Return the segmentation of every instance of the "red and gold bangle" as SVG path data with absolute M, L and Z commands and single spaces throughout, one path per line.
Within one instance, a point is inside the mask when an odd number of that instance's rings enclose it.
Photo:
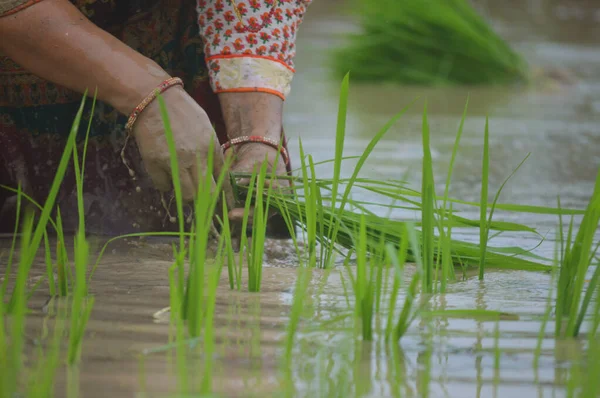
M 240 137 L 234 138 L 225 143 L 221 147 L 223 152 L 235 145 L 239 145 L 249 143 L 261 143 L 272 147 L 280 151 L 281 155 L 286 167 L 289 165 L 289 156 L 283 142 L 281 144 L 277 141 L 273 139 L 267 137 L 259 136 L 242 136 Z
M 171 87 L 179 85 L 183 87 L 183 81 L 179 78 L 173 77 L 168 79 L 163 82 L 143 99 L 143 101 L 137 106 L 134 109 L 130 115 L 128 120 L 125 126 L 125 129 L 128 134 L 131 134 L 134 125 L 138 117 L 149 104 L 156 99 L 159 94 L 161 94 Z

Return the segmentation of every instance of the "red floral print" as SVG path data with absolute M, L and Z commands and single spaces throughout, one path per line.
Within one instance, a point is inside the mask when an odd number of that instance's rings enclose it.
M 245 49 L 245 45 L 242 43 L 242 39 L 241 38 L 237 38 L 233 44 L 235 50 L 240 51 L 244 50 Z
M 248 71 L 256 69 L 248 69 L 253 62 L 272 62 L 274 66 L 268 67 L 262 64 L 260 73 L 270 70 L 276 77 L 282 73 L 293 73 L 293 59 L 295 55 L 295 42 L 298 28 L 312 0 L 197 0 L 198 22 L 209 66 L 209 72 L 213 89 L 217 91 L 235 89 L 230 87 L 230 83 L 222 80 L 226 75 L 237 76 L 242 71 L 243 80 L 249 78 L 255 85 L 256 79 Z M 268 92 L 281 92 L 283 97 L 289 89 L 285 87 L 263 87 Z M 260 58 L 261 60 L 250 61 L 247 57 Z M 224 72 L 225 60 L 228 73 Z M 237 12 L 233 7 L 237 4 Z

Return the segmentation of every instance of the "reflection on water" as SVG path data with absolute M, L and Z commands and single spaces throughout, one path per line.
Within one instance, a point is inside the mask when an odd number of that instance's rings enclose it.
M 541 340 L 540 354 L 535 354 L 552 277 L 548 274 L 524 272 L 488 272 L 483 283 L 472 277 L 450 285 L 446 294 L 421 299 L 422 308 L 429 311 L 472 309 L 502 311 L 508 315 L 500 321 L 434 317 L 417 319 L 399 345 L 386 343 L 382 336 L 383 319 L 376 319 L 374 343 L 357 344 L 351 317 L 339 317 L 351 313 L 354 305 L 351 295 L 345 294 L 349 281 L 345 269 L 312 270 L 312 281 L 304 299 L 301 326 L 293 350 L 291 368 L 283 367 L 283 345 L 295 286 L 296 268 L 269 265 L 265 268 L 261 294 L 230 291 L 225 271 L 221 279 L 215 311 L 215 354 L 211 363 L 215 391 L 226 396 L 347 396 L 356 394 L 367 397 L 491 397 L 518 396 L 563 397 L 572 366 L 581 363 L 585 342 L 562 342 L 552 339 L 552 322 Z M 61 397 L 65 388 L 74 388 L 69 380 L 78 377 L 80 397 L 124 396 L 160 396 L 177 391 L 179 384 L 175 350 L 168 347 L 173 333 L 169 325 L 169 290 L 166 272 L 172 263 L 168 250 L 171 241 L 146 243 L 135 240 L 113 245 L 95 274 L 91 289 L 96 301 L 84 342 L 81 367 L 59 375 L 57 387 Z M 65 302 L 55 299 L 48 304 L 45 285 L 32 299 L 33 312 L 27 331 L 31 348 L 44 323 Z M 192 387 L 199 387 L 206 371 L 201 339 L 185 348 L 188 355 L 186 367 Z M 33 281 L 43 273 L 44 266 L 42 258 L 34 269 Z M 267 251 L 276 250 L 274 241 L 268 243 Z
M 285 335 L 296 276 L 292 249 L 281 242 L 269 242 L 261 293 L 230 292 L 223 273 L 216 305 L 216 350 L 213 365 L 215 390 L 228 396 L 281 396 L 295 388 L 294 396 L 329 396 L 530 397 L 563 397 L 574 364 L 580 364 L 585 343 L 554 341 L 551 323 L 541 341 L 541 356 L 535 353 L 550 287 L 551 275 L 525 272 L 490 272 L 483 283 L 472 277 L 449 286 L 449 293 L 429 299 L 428 309 L 476 309 L 497 310 L 519 316 L 496 322 L 461 319 L 424 319 L 414 323 L 401 345 L 386 346 L 380 338 L 373 344 L 356 344 L 350 324 L 343 320 L 324 329 L 320 325 L 352 310 L 344 290 L 343 270 L 316 271 L 304 305 L 304 323 L 293 351 L 293 367 L 282 372 L 282 340 Z M 575 82 L 537 85 L 528 89 L 376 87 L 352 85 L 348 123 L 347 155 L 360 154 L 376 130 L 417 96 L 428 99 L 437 181 L 444 177 L 464 101 L 470 96 L 469 114 L 451 191 L 453 196 L 471 200 L 478 199 L 484 116 L 491 116 L 491 148 L 490 191 L 494 191 L 529 151 L 532 155 L 505 190 L 500 201 L 554 206 L 558 193 L 564 206 L 582 208 L 587 201 L 600 160 L 600 56 L 598 38 L 600 8 L 592 1 L 481 1 L 477 3 L 495 18 L 496 24 L 537 66 L 559 68 Z M 83 362 L 77 372 L 59 373 L 58 396 L 64 396 L 68 379 L 78 377 L 82 397 L 161 396 L 176 391 L 178 380 L 173 350 L 162 349 L 170 341 L 169 312 L 158 312 L 170 304 L 167 270 L 172 263 L 169 243 L 131 241 L 127 244 L 113 244 L 103 260 L 90 286 L 96 301 L 83 346 Z M 302 27 L 293 93 L 287 103 L 286 128 L 292 138 L 302 137 L 305 149 L 318 161 L 332 158 L 339 83 L 331 78 L 325 65 L 328 47 L 339 42 L 343 33 L 356 29 L 345 12 L 345 0 L 316 1 Z M 365 168 L 364 175 L 398 179 L 410 171 L 409 180 L 418 183 L 421 153 L 420 119 L 422 100 L 394 126 Z M 34 312 L 28 324 L 27 336 L 37 336 L 42 328 L 47 291 L 43 285 L 32 301 Z M 202 356 L 191 349 L 188 367 L 192 384 L 199 387 L 205 370 Z M 517 221 L 538 227 L 543 234 L 554 225 L 555 218 L 520 214 Z M 517 235 L 498 237 L 498 245 L 535 246 Z M 541 245 L 540 253 L 551 256 L 552 243 Z M 41 261 L 33 268 L 36 276 L 42 275 L 45 265 Z M 516 216 L 503 213 L 505 220 Z

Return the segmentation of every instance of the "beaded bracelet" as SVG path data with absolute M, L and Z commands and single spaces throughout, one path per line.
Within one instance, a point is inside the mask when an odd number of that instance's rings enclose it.
M 223 144 L 221 147 L 224 152 L 233 146 L 238 145 L 249 143 L 261 143 L 272 147 L 277 150 L 279 150 L 286 167 L 288 167 L 290 162 L 289 155 L 285 147 L 284 143 L 281 144 L 275 140 L 267 137 L 259 136 L 244 136 L 240 137 L 234 138 Z
M 128 136 L 132 132 L 134 124 L 139 116 L 148 105 L 157 98 L 158 95 L 161 94 L 171 87 L 179 85 L 183 87 L 183 81 L 179 78 L 173 77 L 168 79 L 163 82 L 143 99 L 143 101 L 137 106 L 134 109 L 130 115 L 128 120 L 125 126 L 125 130 L 128 134 Z
M 125 127 L 126 134 L 124 143 L 120 154 L 122 162 L 128 170 L 129 174 L 133 180 L 136 180 L 135 172 L 128 164 L 125 157 L 125 153 L 133 128 L 134 124 L 141 113 L 157 96 L 165 91 L 169 88 L 178 85 L 183 86 L 183 81 L 179 78 L 169 78 L 163 82 L 149 94 L 144 99 L 138 106 L 136 106 L 130 115 Z M 139 191 L 140 187 L 135 188 Z

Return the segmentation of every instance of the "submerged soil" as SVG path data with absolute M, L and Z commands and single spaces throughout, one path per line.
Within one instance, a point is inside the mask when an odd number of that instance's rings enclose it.
M 394 114 L 418 96 L 428 100 L 436 181 L 443 182 L 462 110 L 469 94 L 470 106 L 450 195 L 468 200 L 478 200 L 485 115 L 490 115 L 491 146 L 490 193 L 494 191 L 530 151 L 532 155 L 505 189 L 500 202 L 554 206 L 558 194 L 564 207 L 583 208 L 591 194 L 600 159 L 600 44 L 597 32 L 600 25 L 600 8 L 592 2 L 544 1 L 478 2 L 494 19 L 496 27 L 537 67 L 559 73 L 560 77 L 529 88 L 436 88 L 351 85 L 346 155 L 359 155 L 375 132 Z M 579 363 L 584 344 L 555 342 L 548 328 L 537 370 L 533 366 L 534 353 L 550 287 L 550 274 L 519 272 L 488 272 L 483 283 L 471 276 L 450 285 L 447 294 L 434 297 L 428 302 L 431 309 L 478 309 L 497 310 L 519 316 L 499 322 L 500 339 L 494 340 L 495 323 L 463 319 L 439 319 L 414 323 L 395 354 L 376 343 L 356 349 L 349 324 L 327 329 L 301 329 L 294 351 L 292 379 L 297 391 L 294 396 L 346 396 L 346 389 L 353 386 L 371 397 L 393 396 L 399 387 L 404 396 L 458 397 L 565 397 L 565 384 L 572 364 Z M 111 245 L 95 274 L 90 289 L 96 300 L 84 341 L 79 375 L 59 371 L 58 396 L 64 396 L 69 379 L 78 377 L 80 397 L 153 397 L 173 393 L 178 382 L 173 352 L 150 352 L 169 343 L 168 313 L 159 312 L 169 305 L 168 268 L 173 264 L 169 241 L 133 239 Z M 292 245 L 284 241 L 268 241 L 261 293 L 231 292 L 223 271 L 216 307 L 215 390 L 228 396 L 279 396 L 290 390 L 280 369 L 282 343 L 292 300 L 297 262 Z M 350 16 L 344 15 L 346 1 L 316 1 L 302 26 L 298 45 L 297 74 L 291 97 L 286 103 L 286 131 L 292 139 L 292 155 L 298 156 L 294 138 L 301 137 L 305 149 L 317 161 L 332 158 L 339 86 L 326 67 L 328 49 L 343 40 L 343 34 L 357 29 Z M 381 179 L 408 176 L 410 181 L 418 184 L 421 153 L 421 102 L 393 127 L 365 167 L 363 175 Z M 315 269 L 304 316 L 316 325 L 348 312 L 341 268 L 327 272 Z M 61 302 L 49 302 L 44 285 L 32 299 L 33 313 L 28 323 L 27 340 L 32 348 L 49 310 Z M 497 217 L 534 226 L 552 239 L 556 217 L 500 213 Z M 538 238 L 504 233 L 489 243 L 494 246 L 536 247 Z M 551 258 L 554 244 L 548 240 L 534 251 Z M 467 231 L 457 231 L 454 238 L 477 242 L 478 237 Z M 190 366 L 191 380 L 200 381 L 202 368 Z M 41 260 L 34 268 L 33 276 L 41 276 L 46 268 Z M 476 208 L 464 216 L 478 218 Z M 396 212 L 393 217 L 409 217 L 414 215 Z M 327 166 L 321 169 L 324 176 L 332 175 Z

